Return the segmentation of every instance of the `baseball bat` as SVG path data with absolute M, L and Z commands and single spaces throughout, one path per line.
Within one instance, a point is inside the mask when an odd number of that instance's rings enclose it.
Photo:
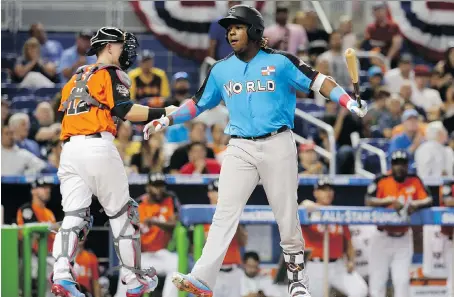
M 361 102 L 359 88 L 359 87 L 358 64 L 355 50 L 352 48 L 348 48 L 345 52 L 345 56 L 347 64 L 347 68 L 349 72 L 349 74 L 352 80 L 354 88 L 354 94 L 359 107 L 361 108 Z

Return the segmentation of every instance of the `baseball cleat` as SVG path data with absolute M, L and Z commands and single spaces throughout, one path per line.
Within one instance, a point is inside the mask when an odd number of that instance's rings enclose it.
M 56 280 L 52 285 L 51 289 L 51 293 L 55 295 L 57 297 L 85 297 L 85 294 L 82 293 L 78 290 L 76 282 L 69 280 Z
M 186 275 L 177 272 L 173 274 L 172 279 L 173 284 L 177 287 L 178 290 L 187 292 L 199 297 L 212 297 L 213 293 L 207 286 L 197 279 L 190 274 Z
M 139 287 L 131 289 L 128 289 L 126 293 L 126 297 L 142 297 L 143 294 L 154 291 L 158 284 L 158 279 L 156 275 L 154 275 L 154 276 L 150 278 L 150 277 L 145 278 L 145 283 L 142 283 Z

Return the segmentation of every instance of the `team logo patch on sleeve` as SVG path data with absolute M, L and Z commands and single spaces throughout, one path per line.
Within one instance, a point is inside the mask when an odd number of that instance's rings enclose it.
M 128 88 L 124 85 L 119 83 L 119 84 L 116 85 L 116 91 L 121 95 L 125 97 L 128 97 L 129 96 L 129 92 Z

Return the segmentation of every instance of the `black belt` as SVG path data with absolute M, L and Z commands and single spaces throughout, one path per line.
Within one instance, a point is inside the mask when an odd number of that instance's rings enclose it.
M 397 238 L 403 237 L 406 233 L 407 232 L 391 232 L 387 231 L 382 227 L 377 227 L 377 229 L 381 232 L 386 232 L 388 236 L 392 237 Z
M 220 271 L 228 273 L 229 272 L 233 271 L 233 270 L 236 266 L 237 265 L 232 265 L 230 266 L 221 266 Z
M 283 126 L 276 131 L 266 134 L 260 136 L 252 137 L 244 137 L 235 135 L 231 135 L 231 138 L 241 139 L 252 140 L 257 140 L 267 138 L 274 135 L 281 133 L 288 130 L 289 129 L 287 126 Z
M 321 258 L 312 258 L 308 260 L 311 262 L 323 262 L 323 259 Z M 335 262 L 339 260 L 337 257 L 337 259 L 333 258 L 331 258 L 327 261 L 330 263 L 331 263 Z
M 102 137 L 101 133 L 95 133 L 93 134 L 85 135 L 85 138 L 102 138 Z M 69 142 L 71 137 L 68 138 L 64 140 L 63 141 L 64 144 L 68 142 Z

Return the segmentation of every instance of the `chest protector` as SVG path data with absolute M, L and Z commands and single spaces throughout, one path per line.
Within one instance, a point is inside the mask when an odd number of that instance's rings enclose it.
M 62 107 L 63 107 L 61 111 L 66 112 L 71 102 L 77 99 L 86 102 L 90 106 L 95 106 L 100 109 L 104 109 L 111 110 L 108 106 L 100 102 L 92 96 L 90 95 L 89 90 L 87 84 L 92 75 L 101 70 L 109 68 L 115 68 L 118 76 L 121 82 L 129 89 L 131 85 L 131 82 L 127 74 L 122 70 L 118 66 L 109 64 L 97 64 L 92 67 L 89 65 L 82 66 L 77 69 L 76 74 L 75 86 L 71 91 L 69 97 L 66 101 L 62 103 Z M 90 69 L 87 71 L 88 67 Z

